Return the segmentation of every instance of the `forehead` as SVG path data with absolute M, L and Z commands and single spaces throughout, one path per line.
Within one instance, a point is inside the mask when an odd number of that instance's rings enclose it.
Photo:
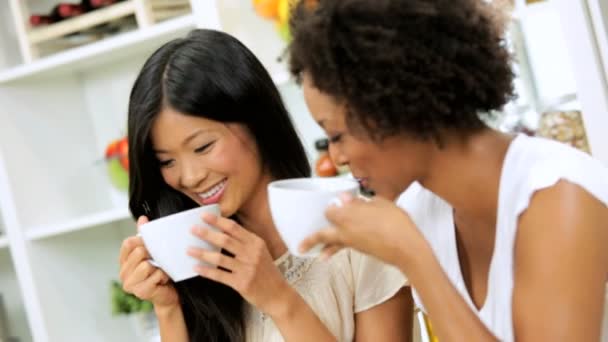
M 170 108 L 164 108 L 157 116 L 154 120 L 151 131 L 151 138 L 154 143 L 160 143 L 163 141 L 179 140 L 184 138 L 184 136 L 198 130 L 211 131 L 220 129 L 223 125 L 219 122 L 201 117 L 187 115 Z
M 170 108 L 164 108 L 156 117 L 152 125 L 152 133 L 161 133 L 170 130 L 175 134 L 180 130 L 191 130 L 197 128 L 216 128 L 222 126 L 220 122 L 201 117 L 199 116 L 189 115 L 182 113 Z
M 312 81 L 311 77 L 304 73 L 302 81 L 302 84 L 305 100 L 313 118 L 322 126 L 326 128 L 329 126 L 340 126 L 344 124 L 344 117 L 346 109 L 345 105 L 339 102 L 332 96 L 319 90 Z

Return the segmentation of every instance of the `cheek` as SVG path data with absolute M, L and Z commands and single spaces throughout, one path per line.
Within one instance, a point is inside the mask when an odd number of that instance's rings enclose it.
M 227 177 L 233 177 L 233 182 L 235 176 L 238 183 L 248 182 L 244 177 L 252 174 L 257 169 L 257 158 L 251 150 L 237 139 L 234 140 L 228 141 L 214 150 L 212 155 L 209 156 L 209 162 L 207 166 L 210 172 L 215 172 Z
M 233 147 L 229 145 L 222 145 L 213 151 L 213 154 L 209 156 L 208 161 L 207 167 L 212 171 L 228 175 L 234 173 L 238 171 L 239 159 L 238 153 L 236 153 Z
M 374 159 L 374 155 L 368 145 L 357 142 L 353 142 L 345 145 L 343 151 L 350 163 L 360 167 L 364 167 L 369 168 L 370 164 Z
M 167 184 L 171 187 L 177 189 L 178 187 L 179 174 L 176 166 L 171 168 L 160 168 L 160 172 L 162 177 L 166 184 Z

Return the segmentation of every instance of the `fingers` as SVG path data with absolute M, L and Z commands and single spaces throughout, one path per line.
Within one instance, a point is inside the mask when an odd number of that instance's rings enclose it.
M 216 228 L 239 241 L 243 242 L 247 240 L 249 232 L 243 228 L 233 220 L 205 212 L 201 216 L 202 220 L 206 223 Z
M 190 248 L 188 251 L 188 255 L 202 261 L 212 265 L 218 266 L 231 271 L 235 271 L 238 267 L 238 262 L 235 258 L 225 255 L 220 252 L 213 252 L 198 248 Z
M 342 245 L 343 243 L 340 234 L 338 230 L 334 228 L 326 228 L 312 235 L 304 240 L 300 245 L 299 250 L 301 253 L 305 253 L 318 244 L 331 245 Z
M 141 299 L 149 299 L 153 297 L 159 286 L 165 285 L 169 282 L 169 278 L 167 274 L 159 269 L 155 269 L 147 278 L 134 285 L 131 292 L 136 296 Z
M 347 204 L 352 202 L 356 199 L 355 198 L 351 193 L 341 193 L 339 197 L 340 199 L 343 204 Z
M 325 214 L 329 222 L 337 226 L 343 225 L 345 221 L 352 216 L 351 212 L 356 209 L 356 207 L 362 203 L 366 203 L 361 200 L 356 198 L 350 194 L 346 193 L 340 195 L 341 205 L 332 205 L 327 208 Z
M 121 265 L 121 269 L 120 273 L 121 279 L 132 273 L 139 264 L 144 260 L 146 264 L 150 264 L 147 261 L 150 257 L 144 246 L 139 246 L 132 250 L 132 251 L 127 258 L 125 262 Z
M 330 223 L 339 228 L 348 225 L 349 222 L 356 222 L 356 217 L 364 214 L 366 209 L 375 208 L 387 201 L 380 198 L 367 199 L 363 198 L 357 198 L 348 193 L 340 194 L 340 199 L 343 204 L 339 206 L 333 205 L 328 207 L 325 212 L 326 217 Z M 392 202 L 386 202 L 392 204 Z
M 143 239 L 139 236 L 133 236 L 124 240 L 121 246 L 119 256 L 119 263 L 122 265 L 126 260 L 133 250 L 134 249 L 140 246 L 144 246 Z M 140 216 L 137 221 L 137 226 L 138 232 L 141 225 L 150 222 L 146 216 Z
M 140 216 L 137 221 L 137 229 L 139 233 L 140 227 L 144 224 L 145 224 L 149 222 L 149 219 L 145 216 Z
M 195 271 L 202 277 L 221 283 L 230 287 L 234 289 L 234 274 L 215 268 L 201 265 L 195 267 Z
M 121 279 L 123 283 L 124 288 L 131 291 L 137 286 L 145 280 L 150 277 L 151 274 L 155 272 L 158 269 L 146 261 L 142 261 L 131 271 L 121 272 Z
M 141 237 L 137 236 L 133 236 L 124 240 L 120 248 L 119 261 L 121 265 L 125 262 L 134 249 L 141 246 L 142 248 L 144 245 L 143 240 Z
M 224 233 L 215 231 L 210 229 L 198 226 L 192 227 L 192 234 L 205 241 L 221 249 L 227 250 L 229 252 L 235 255 L 239 252 L 241 248 L 241 244 L 236 239 L 229 235 Z
M 345 248 L 345 246 L 341 244 L 338 244 L 334 245 L 327 246 L 322 250 L 321 255 L 321 259 L 323 260 L 327 260 L 344 248 Z

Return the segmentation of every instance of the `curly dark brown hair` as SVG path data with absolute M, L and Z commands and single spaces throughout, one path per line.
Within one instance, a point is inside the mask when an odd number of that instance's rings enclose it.
M 422 139 L 438 139 L 447 130 L 468 133 L 485 127 L 482 116 L 502 108 L 513 96 L 511 57 L 504 40 L 502 27 L 495 18 L 495 11 L 482 0 L 302 0 L 293 10 L 291 24 L 293 40 L 289 48 L 291 73 L 300 78 L 303 72 L 310 76 L 315 87 L 348 106 L 347 123 L 350 128 L 359 128 L 375 140 L 404 133 Z

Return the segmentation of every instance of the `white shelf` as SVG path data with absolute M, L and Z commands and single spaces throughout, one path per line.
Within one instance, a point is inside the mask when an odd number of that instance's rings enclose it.
M 57 23 L 47 27 L 43 27 L 35 29 L 28 33 L 30 43 L 34 44 L 62 37 L 67 34 L 90 28 L 114 19 L 118 19 L 126 16 L 135 14 L 135 4 L 133 0 L 129 0 L 117 4 L 78 16 L 74 18 Z
M 536 12 L 546 10 L 547 6 L 551 6 L 548 1 L 543 1 L 526 4 L 525 1 L 517 0 L 515 6 L 514 10 L 512 16 L 513 14 L 514 19 L 519 20 L 524 20 L 528 15 L 536 13 Z
M 18 338 L 19 342 L 32 342 L 32 337 L 28 325 L 27 316 L 22 295 L 22 291 L 17 280 L 16 268 L 16 264 L 12 262 L 13 260 L 11 255 L 7 249 L 0 249 L 0 294 L 4 307 L 10 335 Z M 1 336 L 0 341 L 5 341 Z
M 127 208 L 119 208 L 74 219 L 70 221 L 62 223 L 42 226 L 33 227 L 26 232 L 26 237 L 30 240 L 38 240 L 94 227 L 130 218 L 130 214 Z
M 139 52 L 158 48 L 158 42 L 182 35 L 195 27 L 195 20 L 194 15 L 190 14 L 153 25 L 148 28 L 135 30 L 80 47 L 39 59 L 31 63 L 11 68 L 5 71 L 0 71 L 0 84 L 30 80 L 70 73 L 87 69 L 135 54 Z
M 7 237 L 3 236 L 0 236 L 0 249 L 2 249 L 8 247 L 8 241 Z

